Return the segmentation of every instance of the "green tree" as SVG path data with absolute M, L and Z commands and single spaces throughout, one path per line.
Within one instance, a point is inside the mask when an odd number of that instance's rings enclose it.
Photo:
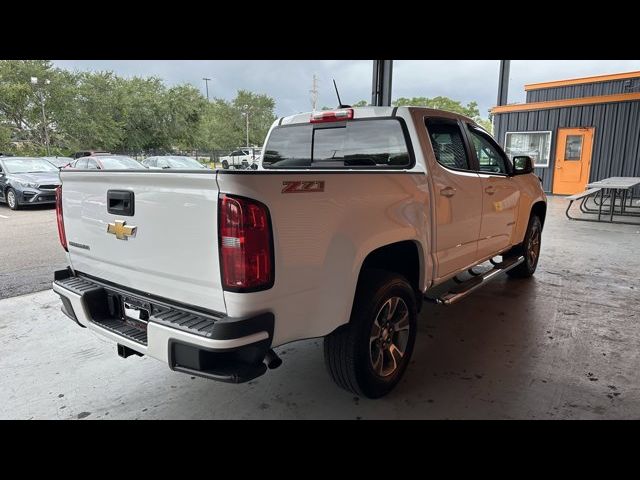
M 66 97 L 66 93 L 73 76 L 68 73 L 53 67 L 50 61 L 40 60 L 1 60 L 0 65 L 0 122 L 9 132 L 10 139 L 30 146 L 31 150 L 44 153 L 46 141 L 45 126 L 52 145 L 57 142 L 57 136 L 60 131 L 59 116 L 59 107 Z M 46 123 L 43 118 L 42 111 L 43 104 L 45 108 Z M 37 85 L 31 82 L 32 77 L 39 79 Z
M 246 117 L 244 113 L 248 112 L 249 118 L 249 145 L 262 145 L 269 129 L 276 117 L 274 112 L 275 108 L 275 101 L 267 95 L 254 93 L 244 90 L 239 90 L 235 98 L 230 102 L 220 99 L 215 99 L 205 111 L 205 116 L 203 120 L 200 132 L 199 148 L 214 149 L 231 149 L 244 146 L 246 142 Z
M 442 96 L 437 96 L 432 98 L 424 97 L 403 98 L 403 97 L 396 99 L 393 103 L 394 106 L 420 106 L 448 111 L 455 113 L 461 114 L 474 119 L 480 116 L 480 113 L 476 102 L 469 102 L 465 107 L 461 102 Z
M 125 138 L 125 128 L 127 111 L 123 97 L 125 93 L 121 86 L 121 79 L 111 72 L 84 72 L 78 75 L 73 102 L 69 109 L 65 113 L 65 120 L 63 129 L 67 136 L 68 144 L 72 149 L 81 148 L 90 148 L 114 150 L 126 143 Z

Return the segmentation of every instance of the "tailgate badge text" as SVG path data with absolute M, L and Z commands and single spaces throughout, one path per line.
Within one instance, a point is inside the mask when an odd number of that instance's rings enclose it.
M 320 192 L 324 192 L 324 181 L 283 181 L 283 187 L 281 193 L 305 193 Z

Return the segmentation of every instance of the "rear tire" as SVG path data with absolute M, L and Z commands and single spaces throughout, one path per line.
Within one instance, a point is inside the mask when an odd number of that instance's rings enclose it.
M 526 278 L 530 277 L 535 273 L 540 255 L 541 241 L 542 224 L 539 216 L 533 215 L 530 219 L 523 243 L 511 249 L 505 256 L 524 256 L 524 260 L 521 264 L 507 272 L 510 277 L 517 278 Z
M 229 169 L 229 163 L 225 160 L 226 161 L 222 161 L 222 165 L 223 169 Z
M 350 321 L 324 338 L 324 352 L 325 364 L 331 377 L 340 387 L 356 394 L 370 398 L 379 398 L 390 392 L 402 378 L 411 357 L 415 341 L 417 328 L 416 323 L 417 313 L 415 292 L 407 280 L 399 274 L 375 269 L 369 269 L 362 272 L 360 281 L 357 288 Z
M 7 204 L 11 210 L 17 210 L 21 207 L 20 206 L 18 202 L 18 197 L 14 189 L 13 188 L 9 188 L 6 193 L 6 198 Z

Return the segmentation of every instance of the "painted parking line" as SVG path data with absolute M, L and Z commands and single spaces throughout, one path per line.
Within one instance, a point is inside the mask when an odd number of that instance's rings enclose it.
M 0 215 L 0 218 L 4 218 L 7 219 L 11 217 L 9 217 L 4 215 Z

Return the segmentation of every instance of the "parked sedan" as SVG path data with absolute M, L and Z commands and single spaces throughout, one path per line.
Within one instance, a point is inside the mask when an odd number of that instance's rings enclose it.
M 183 156 L 155 156 L 144 159 L 141 163 L 149 168 L 174 169 L 206 169 L 207 167 L 191 157 Z
M 70 163 L 74 161 L 74 159 L 70 157 L 60 157 L 56 156 L 54 157 L 50 157 L 46 156 L 48 157 L 41 157 L 49 162 L 59 169 L 70 165 Z
M 97 155 L 93 156 L 80 157 L 71 164 L 71 168 L 78 169 L 102 170 L 125 169 L 146 169 L 147 167 L 130 157 L 122 155 Z
M 19 157 L 0 157 L 0 201 L 5 202 L 13 210 L 18 210 L 22 205 L 55 203 L 55 190 L 60 184 L 59 169 L 43 158 Z

